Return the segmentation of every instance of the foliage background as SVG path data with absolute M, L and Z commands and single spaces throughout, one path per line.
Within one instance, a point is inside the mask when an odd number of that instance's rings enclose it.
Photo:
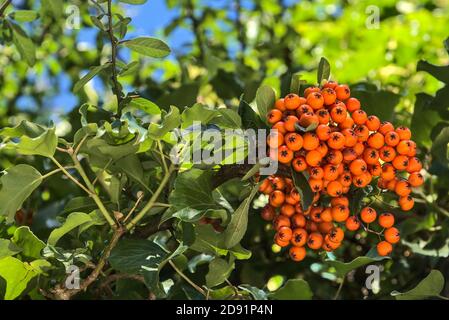
M 165 111 L 173 104 L 181 110 L 198 102 L 215 109 L 220 108 L 238 109 L 240 97 L 249 102 L 254 100 L 257 88 L 264 84 L 272 86 L 280 96 L 288 91 L 291 76 L 298 71 L 310 84 L 315 82 L 316 67 L 321 56 L 325 56 L 332 64 L 332 78 L 349 84 L 371 112 L 393 122 L 411 127 L 426 165 L 426 186 L 415 196 L 419 199 L 416 208 L 409 216 L 400 226 L 405 242 L 397 247 L 391 260 L 382 262 L 381 289 L 375 294 L 364 288 L 364 268 L 351 271 L 340 293 L 340 298 L 353 299 L 369 298 L 390 299 L 392 290 L 405 291 L 413 287 L 433 269 L 439 269 L 447 280 L 449 273 L 449 219 L 449 164 L 447 151 L 449 116 L 449 67 L 434 68 L 421 59 L 440 66 L 449 65 L 448 42 L 449 2 L 445 0 L 433 1 L 260 1 L 238 0 L 202 1 L 196 0 L 168 1 L 154 0 L 138 6 L 114 2 L 113 11 L 134 18 L 127 36 L 155 35 L 167 41 L 173 52 L 165 59 L 145 58 L 126 49 L 119 51 L 119 59 L 139 61 L 139 68 L 119 79 L 125 92 L 135 93 L 152 101 Z M 17 10 L 35 10 L 40 13 L 39 19 L 31 22 L 19 23 L 36 45 L 36 62 L 31 69 L 4 33 L 0 38 L 0 127 L 15 126 L 25 119 L 45 125 L 55 122 L 57 135 L 69 141 L 80 127 L 79 105 L 87 103 L 114 113 L 117 109 L 116 99 L 110 88 L 108 74 L 101 74 L 75 94 L 72 87 L 90 67 L 107 62 L 111 53 L 111 47 L 88 17 L 97 14 L 96 8 L 86 1 L 70 0 L 81 12 L 81 29 L 67 29 L 67 13 L 45 9 L 44 1 L 23 0 L 14 2 L 6 12 Z M 252 252 L 251 259 L 235 261 L 235 271 L 216 269 L 229 274 L 229 282 L 235 286 L 243 284 L 263 289 L 267 292 L 275 291 L 289 279 L 305 279 L 317 299 L 333 298 L 342 278 L 333 264 L 316 257 L 299 264 L 290 262 L 283 253 L 274 253 L 271 245 L 272 234 L 258 216 L 257 209 L 250 208 L 248 229 L 241 245 Z M 24 204 L 24 214 L 34 218 L 21 223 L 29 224 L 36 236 L 46 242 L 51 230 L 59 224 L 57 217 L 71 198 L 80 195 L 80 191 L 63 179 L 54 177 L 42 185 Z M 110 292 L 88 292 L 79 298 L 148 298 L 148 292 L 140 282 L 127 279 L 114 285 Z M 186 253 L 179 263 L 194 282 L 204 284 L 211 257 Z M 1 149 L 0 154 L 0 167 L 5 170 L 19 163 L 30 163 L 42 172 L 49 167 L 48 161 L 39 157 L 18 155 L 15 151 Z M 63 248 L 72 253 L 84 247 L 94 257 L 100 253 L 93 243 L 104 241 L 103 236 L 92 230 L 82 238 L 65 239 Z M 166 266 L 161 273 L 161 280 L 175 279 L 175 287 L 166 298 L 202 298 Z M 338 260 L 349 261 L 368 252 L 372 244 L 362 238 L 359 244 L 349 242 L 338 253 Z M 228 188 L 222 188 L 232 206 L 237 207 L 248 190 L 238 183 L 230 183 Z M 371 29 L 366 26 L 367 8 L 374 4 L 380 11 L 380 28 Z M 211 292 L 221 298 L 233 296 L 232 286 L 221 284 Z M 37 299 L 44 297 L 33 285 L 18 297 Z M 0 232 L 2 238 L 9 239 L 18 227 L 3 223 Z M 55 284 L 49 278 L 39 281 L 39 287 L 48 288 Z M 147 155 L 146 171 L 152 174 L 151 155 Z M 52 271 L 53 280 L 62 277 L 60 269 Z M 447 284 L 440 295 L 447 296 L 449 289 Z

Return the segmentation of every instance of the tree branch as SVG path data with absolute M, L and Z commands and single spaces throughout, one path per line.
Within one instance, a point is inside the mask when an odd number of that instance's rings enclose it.
M 12 0 L 7 0 L 1 5 L 0 10 L 0 17 L 3 17 L 4 13 L 9 5 L 11 4 Z
M 118 80 L 116 61 L 117 63 L 117 48 L 118 42 L 114 35 L 113 28 L 112 2 L 112 0 L 108 0 L 108 7 L 107 11 L 108 21 L 108 29 L 107 31 L 111 45 L 111 63 L 112 73 L 111 77 L 112 83 L 112 89 L 117 98 L 117 112 L 120 116 L 121 110 L 121 106 L 123 98 L 123 93 L 121 89 L 121 86 Z

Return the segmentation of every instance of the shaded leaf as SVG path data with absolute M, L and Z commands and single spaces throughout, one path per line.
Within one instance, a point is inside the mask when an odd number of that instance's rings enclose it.
M 312 300 L 313 294 L 310 288 L 308 283 L 304 280 L 300 279 L 289 279 L 285 284 L 285 285 L 273 293 L 268 294 L 269 298 L 279 300 Z
M 439 296 L 444 287 L 444 278 L 440 271 L 436 270 L 432 270 L 427 277 L 422 280 L 416 287 L 408 291 L 403 293 L 394 291 L 390 294 L 398 300 L 419 300 L 426 299 Z
M 149 37 L 139 37 L 122 43 L 123 45 L 136 52 L 146 56 L 157 58 L 162 58 L 168 55 L 171 51 L 167 44 L 161 40 L 155 38 Z

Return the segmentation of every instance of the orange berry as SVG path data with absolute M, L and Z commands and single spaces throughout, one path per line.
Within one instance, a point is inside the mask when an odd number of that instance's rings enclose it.
M 273 226 L 275 230 L 278 230 L 283 227 L 290 227 L 291 223 L 289 218 L 285 216 L 281 215 L 280 215 L 276 217 L 273 222 Z
M 379 129 L 380 125 L 380 121 L 378 117 L 373 115 L 369 115 L 371 116 L 368 116 L 367 120 L 365 123 L 365 124 L 368 128 L 371 131 L 375 131 Z
M 398 133 L 400 140 L 410 140 L 411 138 L 412 133 L 411 133 L 410 129 L 404 126 L 401 126 L 395 129 L 396 133 Z
M 332 108 L 330 112 L 330 115 L 333 121 L 337 123 L 341 123 L 345 121 L 347 117 L 347 112 L 346 107 L 342 104 L 343 105 L 339 105 Z
M 352 182 L 352 177 L 350 173 L 343 173 L 343 174 L 339 176 L 338 181 L 342 184 L 343 188 L 343 193 L 347 193 L 345 191 L 345 188 L 347 188 L 351 186 Z
M 322 190 L 323 186 L 323 180 L 319 179 L 309 179 L 309 181 L 308 181 L 311 188 L 314 192 L 318 192 Z
M 338 205 L 349 206 L 349 200 L 348 198 L 344 196 L 339 196 L 341 197 L 335 197 L 331 199 L 331 204 L 333 207 Z
M 353 161 L 352 161 L 349 166 L 350 172 L 354 175 L 358 176 L 367 171 L 367 165 L 365 161 L 361 159 L 357 159 Z
M 309 112 L 302 114 L 299 120 L 299 125 L 305 128 L 306 128 L 313 125 L 313 126 L 317 126 L 319 124 L 319 120 L 317 115 L 316 115 L 312 112 Z
M 396 170 L 394 166 L 393 168 L 393 165 L 389 163 L 385 163 L 382 167 L 382 171 L 381 178 L 387 181 L 393 180 L 394 179 L 396 174 Z
M 282 191 L 278 190 L 274 190 L 270 195 L 269 202 L 270 200 L 270 205 L 272 205 L 274 207 L 279 207 L 284 203 L 285 199 L 285 195 Z
M 409 194 L 408 196 L 402 197 L 400 197 L 398 202 L 399 204 L 399 205 L 403 211 L 408 211 L 412 209 L 414 205 L 414 201 L 412 197 Z
M 355 148 L 344 148 L 342 154 L 343 152 L 343 159 L 345 163 L 349 163 L 356 159 L 357 158 L 357 154 L 354 149 Z
M 286 145 L 282 145 L 278 150 L 278 161 L 281 163 L 285 164 L 290 163 L 293 159 L 294 155 L 292 150 L 287 147 Z
M 386 121 L 382 122 L 378 130 L 378 132 L 385 136 L 389 132 L 394 131 L 394 127 L 390 122 Z
M 341 151 L 339 150 L 330 150 L 327 155 L 326 158 L 327 161 L 331 164 L 337 165 L 341 163 L 343 160 L 343 155 Z
M 286 109 L 291 110 L 295 110 L 300 106 L 301 100 L 299 96 L 293 93 L 289 93 L 284 99 L 284 104 Z
M 382 167 L 380 163 L 381 162 L 377 162 L 377 163 L 368 166 L 368 170 L 371 175 L 376 177 L 381 175 L 382 173 Z
M 331 222 L 322 222 L 318 224 L 318 229 L 321 234 L 327 234 L 334 228 L 334 224 Z
M 334 242 L 330 240 L 329 234 L 328 234 L 324 237 L 324 241 L 323 246 L 322 248 L 326 251 L 331 251 L 335 250 L 341 246 L 341 242 Z
M 308 247 L 314 250 L 320 249 L 323 243 L 323 237 L 320 233 L 316 232 L 312 232 L 308 237 L 307 242 Z
M 300 247 L 294 246 L 289 249 L 289 255 L 292 260 L 298 262 L 302 261 L 306 256 L 306 250 L 304 247 Z
M 304 91 L 304 96 L 306 97 L 310 94 L 314 92 L 319 92 L 321 91 L 320 88 L 319 88 L 315 86 L 313 86 L 306 88 Z
M 276 109 L 274 109 L 270 111 L 267 116 L 267 119 L 270 124 L 273 124 L 281 120 L 283 115 L 281 110 Z
M 320 124 L 316 129 L 316 134 L 321 141 L 326 141 L 330 138 L 331 130 L 328 126 L 324 124 Z
M 332 216 L 334 221 L 339 222 L 344 222 L 349 217 L 350 213 L 348 207 L 343 205 L 338 205 L 334 207 L 333 206 L 331 210 Z
M 359 125 L 354 128 L 354 132 L 356 133 L 359 142 L 364 142 L 368 140 L 369 136 L 369 129 L 364 125 Z
M 284 135 L 281 133 L 277 131 L 271 131 L 267 138 L 267 144 L 272 148 L 277 148 L 280 146 L 284 143 Z
M 261 214 L 262 219 L 266 220 L 267 221 L 272 221 L 276 215 L 275 210 L 273 207 L 268 204 L 262 209 Z
M 352 129 L 354 125 L 354 122 L 352 118 L 350 117 L 348 115 L 344 121 L 339 123 L 338 126 L 343 129 Z
M 420 160 L 416 157 L 410 157 L 409 159 L 409 163 L 406 169 L 409 173 L 417 172 L 421 171 L 422 168 L 422 164 Z
M 307 165 L 312 166 L 319 166 L 322 160 L 323 156 L 320 151 L 314 150 L 310 150 L 312 151 L 307 152 L 306 157 L 305 157 Z
M 360 222 L 356 216 L 351 216 L 346 220 L 345 224 L 346 228 L 350 231 L 355 231 L 359 229 L 360 227 Z
M 295 125 L 298 124 L 299 124 L 299 120 L 296 116 L 292 115 L 290 115 L 285 118 L 284 125 L 285 129 L 290 132 L 295 132 L 296 130 Z
M 369 146 L 375 149 L 380 149 L 383 145 L 384 147 L 384 141 L 385 143 L 384 136 L 380 133 L 376 132 L 376 133 L 371 134 L 368 139 L 367 142 Z
M 395 186 L 395 190 L 394 190 L 398 196 L 402 197 L 407 196 L 411 193 L 411 186 L 409 182 L 405 180 L 401 180 L 397 182 Z
M 393 227 L 386 229 L 384 233 L 385 239 L 387 241 L 392 244 L 393 244 L 397 243 L 400 239 L 400 233 L 398 229 L 394 227 Z
M 324 171 L 322 167 L 313 167 L 309 169 L 310 175 L 310 177 L 314 179 L 323 179 L 324 175 Z
M 275 108 L 281 111 L 285 111 L 286 109 L 284 102 L 284 100 L 285 99 L 281 98 L 277 100 L 276 100 L 275 104 Z
M 346 104 L 348 111 L 350 111 L 352 113 L 360 109 L 361 106 L 360 101 L 356 98 L 351 97 L 351 98 L 348 99 L 345 104 Z
M 337 97 L 337 99 L 343 101 L 349 98 L 350 96 L 350 90 L 348 86 L 343 84 L 339 85 L 337 85 L 334 90 L 335 90 Z
M 366 112 L 360 109 L 352 113 L 352 117 L 354 121 L 355 124 L 360 125 L 364 125 L 367 120 L 367 116 Z
M 303 139 L 301 135 L 297 133 L 291 132 L 293 133 L 288 133 L 285 137 L 285 143 L 288 148 L 293 151 L 298 151 L 302 148 L 303 144 Z
M 307 103 L 312 109 L 317 110 L 322 108 L 324 104 L 324 99 L 321 93 L 319 92 L 313 92 L 308 95 L 307 96 Z
M 300 157 L 294 158 L 292 162 L 292 166 L 293 168 L 296 172 L 300 172 L 306 170 L 307 168 L 307 163 L 305 158 L 301 156 Z
M 336 92 L 331 88 L 328 87 L 321 90 L 321 93 L 324 99 L 324 104 L 327 105 L 331 105 L 336 102 L 337 97 Z
M 393 161 L 396 156 L 396 152 L 394 148 L 390 146 L 383 146 L 379 151 L 380 155 L 380 158 L 385 162 L 389 162 Z
M 284 204 L 281 206 L 280 213 L 283 215 L 289 217 L 291 217 L 296 213 L 295 210 L 294 206 L 290 204 Z
M 327 125 L 329 123 L 330 119 L 330 115 L 327 109 L 321 109 L 316 112 L 316 114 L 317 116 L 320 124 L 324 124 Z
M 410 174 L 408 178 L 408 181 L 412 187 L 417 187 L 421 186 L 424 182 L 424 179 L 422 175 L 418 172 L 414 172 Z
M 365 147 L 363 143 L 362 142 L 358 142 L 353 148 L 356 153 L 358 156 L 362 155 L 365 149 Z
M 394 225 L 395 219 L 394 220 L 394 215 L 390 213 L 381 213 L 383 214 L 379 215 L 378 220 L 379 225 L 384 228 L 390 228 Z
M 393 166 L 398 170 L 402 171 L 407 169 L 409 163 L 409 158 L 405 155 L 399 155 L 395 157 L 392 162 Z
M 284 125 L 286 124 L 282 121 L 279 121 L 272 126 L 272 130 L 276 130 L 280 133 L 284 135 L 287 133 L 287 130 L 286 130 Z
M 308 113 L 313 113 L 314 111 L 310 106 L 305 103 L 303 105 L 302 103 L 296 111 L 297 116 L 300 118 L 303 114 Z
M 366 207 L 362 209 L 360 214 L 361 218 L 362 221 L 368 224 L 373 222 L 376 220 L 377 216 L 376 210 L 370 207 Z
M 332 132 L 328 141 L 327 140 L 328 145 L 330 148 L 340 150 L 338 149 L 343 149 L 345 144 L 345 138 L 343 134 L 339 132 Z
M 342 184 L 338 181 L 331 181 L 327 186 L 327 193 L 332 197 L 336 197 L 340 196 L 343 192 L 343 188 Z
M 394 131 L 391 131 L 385 134 L 385 143 L 389 146 L 393 147 L 397 146 L 400 141 L 400 139 L 399 134 Z
M 316 134 L 312 132 L 308 132 L 303 135 L 303 148 L 308 151 L 316 149 L 319 146 L 320 140 Z
M 284 179 L 283 178 L 278 176 L 273 176 L 275 177 L 270 177 L 268 178 L 272 184 L 274 188 L 274 189 L 278 190 L 282 190 L 286 187 L 286 183 Z
M 297 213 L 291 217 L 291 222 L 294 227 L 299 228 L 304 228 L 306 224 L 306 219 L 304 215 L 302 214 Z
M 376 149 L 372 148 L 366 148 L 363 154 L 363 160 L 369 165 L 377 164 L 380 156 L 378 151 Z
M 392 252 L 393 248 L 391 244 L 386 241 L 382 241 L 378 243 L 376 248 L 379 256 L 386 256 L 390 254 Z
M 356 145 L 358 141 L 358 137 L 355 132 L 351 129 L 346 129 L 342 130 L 342 132 L 345 137 L 345 146 L 348 147 L 352 147 Z
M 328 81 L 326 81 L 323 85 L 324 88 L 331 88 L 335 90 L 336 86 L 337 88 L 338 83 L 336 81 L 330 80 Z
M 276 237 L 283 241 L 290 241 L 292 237 L 292 230 L 290 227 L 284 226 L 282 227 L 280 227 L 277 231 Z
M 333 218 L 332 217 L 331 209 L 329 208 L 325 208 L 321 213 L 321 218 L 323 222 L 332 222 Z
M 330 231 L 328 235 L 329 235 L 329 240 L 335 243 L 339 243 L 343 241 L 344 238 L 344 234 L 343 230 L 339 227 L 335 227 Z

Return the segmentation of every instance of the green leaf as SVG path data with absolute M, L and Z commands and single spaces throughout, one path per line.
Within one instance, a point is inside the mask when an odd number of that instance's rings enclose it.
M 130 106 L 131 107 L 141 110 L 150 115 L 157 115 L 161 113 L 160 109 L 156 104 L 149 100 L 141 97 L 137 98 L 131 99 Z
M 239 206 L 232 215 L 231 220 L 226 229 L 224 233 L 225 235 L 225 242 L 226 248 L 231 248 L 238 244 L 246 233 L 248 222 L 248 215 L 249 209 L 253 199 L 257 192 L 260 184 L 256 184 L 253 188 L 250 194 Z
M 62 16 L 64 12 L 64 4 L 62 0 L 42 0 L 41 3 L 41 7 L 44 13 L 48 14 L 53 17 L 58 18 Z
M 381 257 L 376 255 L 376 256 L 373 255 L 372 257 L 368 256 L 361 256 L 356 258 L 350 262 L 345 263 L 340 261 L 334 260 L 325 260 L 328 264 L 336 269 L 336 273 L 338 277 L 343 278 L 351 271 L 367 264 L 383 260 L 383 259 L 387 259 L 387 257 Z
M 330 65 L 327 59 L 323 57 L 320 60 L 318 67 L 317 76 L 317 83 L 320 84 L 324 80 L 328 80 L 330 76 Z
M 55 246 L 60 239 L 62 237 L 74 229 L 85 223 L 89 223 L 92 219 L 91 216 L 85 213 L 79 212 L 73 212 L 68 216 L 66 220 L 61 227 L 54 229 L 51 233 L 48 239 L 47 243 L 50 245 Z
M 40 259 L 32 262 L 31 263 L 23 262 L 13 257 L 7 257 L 0 260 L 0 275 L 6 282 L 6 289 L 4 297 L 5 300 L 12 300 L 20 296 L 24 291 L 27 287 L 29 282 L 38 275 L 43 273 L 42 268 L 48 267 L 51 265 L 45 260 Z
M 138 61 L 133 61 L 128 64 L 124 66 L 123 67 L 118 76 L 121 77 L 123 77 L 137 73 L 140 65 Z
M 433 142 L 432 149 L 431 147 L 431 152 L 435 159 L 439 161 L 442 165 L 449 166 L 448 160 L 449 160 L 448 154 L 449 134 L 449 127 L 445 127 L 447 128 L 442 129 Z
M 154 139 L 159 140 L 169 132 L 174 129 L 178 127 L 181 123 L 181 121 L 179 109 L 171 105 L 168 113 L 164 114 L 161 124 L 151 123 L 148 129 L 149 136 Z
M 299 73 L 294 73 L 291 78 L 290 89 L 290 93 L 300 94 L 301 86 L 305 84 L 306 82 L 305 80 L 301 80 L 302 75 Z
M 250 128 L 254 129 L 263 128 L 267 129 L 266 125 L 252 108 L 246 101 L 242 100 L 240 100 L 240 102 L 238 112 L 242 120 L 242 127 L 245 129 L 250 129 Z
M 36 50 L 35 46 L 33 42 L 22 28 L 18 25 L 14 23 L 7 19 L 6 21 L 11 29 L 12 33 L 12 39 L 14 44 L 19 52 L 21 56 L 27 63 L 31 68 L 36 62 L 36 53 L 35 55 Z
M 0 215 L 6 216 L 8 222 L 13 222 L 15 214 L 21 207 L 23 203 L 42 182 L 42 175 L 34 168 L 32 166 L 21 164 L 8 169 L 0 179 L 0 185 L 2 186 L 0 190 Z
M 289 279 L 285 284 L 285 285 L 273 293 L 269 294 L 269 298 L 279 300 L 312 300 L 313 294 L 310 288 L 308 283 L 304 280 L 300 279 Z
M 449 84 L 449 65 L 447 66 L 437 66 L 423 60 L 420 60 L 417 65 L 417 71 L 424 71 L 428 73 L 438 80 L 447 84 Z
M 295 129 L 297 132 L 301 132 L 305 133 L 306 132 L 313 131 L 317 128 L 318 124 L 319 123 L 313 123 L 306 127 L 302 127 L 299 123 L 295 123 L 294 125 Z
M 218 111 L 199 103 L 197 103 L 191 107 L 184 110 L 181 116 L 182 122 L 182 128 L 186 128 L 192 125 L 194 121 L 201 122 L 201 125 L 205 125 L 209 123 L 212 119 L 218 115 Z
M 55 131 L 55 127 L 49 128 L 24 120 L 15 127 L 7 127 L 0 130 L 0 135 L 9 141 L 4 145 L 8 148 L 13 148 L 23 155 L 40 155 L 46 157 L 51 157 L 54 155 L 58 141 Z
M 263 85 L 257 90 L 256 95 L 256 104 L 258 109 L 259 115 L 261 118 L 266 119 L 267 113 L 272 109 L 274 105 L 276 100 L 276 96 L 275 92 L 271 87 L 266 85 Z
M 297 172 L 292 169 L 291 171 L 294 184 L 301 197 L 301 203 L 304 211 L 308 210 L 313 201 L 313 192 L 306 178 L 303 173 L 299 172 Z
M 119 2 L 135 5 L 145 4 L 148 1 L 146 0 L 119 0 Z
M 206 276 L 206 285 L 210 288 L 214 287 L 223 283 L 227 279 L 234 268 L 234 263 L 229 263 L 225 260 L 220 258 L 216 258 L 210 262 L 209 266 L 209 270 Z
M 112 168 L 117 168 L 117 170 L 122 172 L 126 174 L 130 179 L 135 181 L 140 184 L 143 188 L 149 192 L 151 191 L 145 179 L 142 164 L 139 159 L 137 155 L 132 154 L 117 160 Z
M 91 68 L 89 72 L 74 84 L 73 92 L 76 93 L 82 89 L 85 85 L 97 75 L 104 70 L 110 67 L 111 63 L 109 62 L 102 65 Z
M 432 270 L 427 277 L 422 280 L 416 287 L 408 291 L 403 293 L 394 291 L 390 294 L 398 300 L 421 300 L 430 298 L 439 297 L 442 290 L 443 290 L 445 281 L 443 276 L 441 272 L 437 270 Z
M 433 97 L 423 93 L 416 94 L 416 100 L 412 117 L 410 130 L 413 132 L 413 140 L 420 144 L 431 148 L 432 140 L 430 136 L 432 129 L 441 119 L 440 114 L 436 111 L 429 107 Z
M 123 42 L 123 45 L 132 50 L 143 55 L 155 58 L 162 58 L 168 55 L 171 51 L 167 44 L 161 40 L 155 38 L 147 37 L 140 37 L 127 41 Z
M 30 22 L 36 20 L 39 16 L 39 15 L 36 11 L 30 10 L 17 10 L 8 14 L 8 16 L 17 21 L 22 22 Z
M 358 85 L 351 87 L 351 96 L 359 99 L 361 103 L 362 107 L 368 114 L 377 116 L 384 121 L 392 121 L 393 119 L 395 106 L 399 103 L 400 99 L 400 95 L 394 93 L 389 91 L 383 90 L 379 90 L 369 87 L 365 84 L 358 84 Z
M 221 128 L 230 128 L 237 129 L 242 127 L 242 120 L 237 112 L 231 109 L 227 109 L 221 108 L 219 109 L 218 110 L 219 116 L 216 117 L 210 121 L 212 123 L 217 125 Z
M 28 258 L 32 258 L 37 259 L 41 258 L 41 250 L 45 247 L 45 243 L 37 237 L 33 233 L 28 226 L 21 226 L 15 230 L 14 234 L 11 240 L 13 243 L 22 249 L 21 254 L 22 255 Z
M 7 239 L 0 239 L 0 260 L 6 257 L 15 255 L 16 254 L 21 252 L 23 250 L 13 242 Z
M 177 177 L 174 184 L 174 188 L 169 197 L 169 201 L 177 212 L 178 211 L 187 208 L 193 209 L 202 212 L 213 209 L 217 209 L 219 208 L 214 199 L 212 192 L 212 171 L 205 171 L 198 169 L 192 169 L 179 174 Z
M 250 293 L 252 297 L 256 300 L 267 300 L 267 293 L 263 290 L 256 287 L 245 284 L 241 285 L 237 287 L 241 289 L 246 292 Z

